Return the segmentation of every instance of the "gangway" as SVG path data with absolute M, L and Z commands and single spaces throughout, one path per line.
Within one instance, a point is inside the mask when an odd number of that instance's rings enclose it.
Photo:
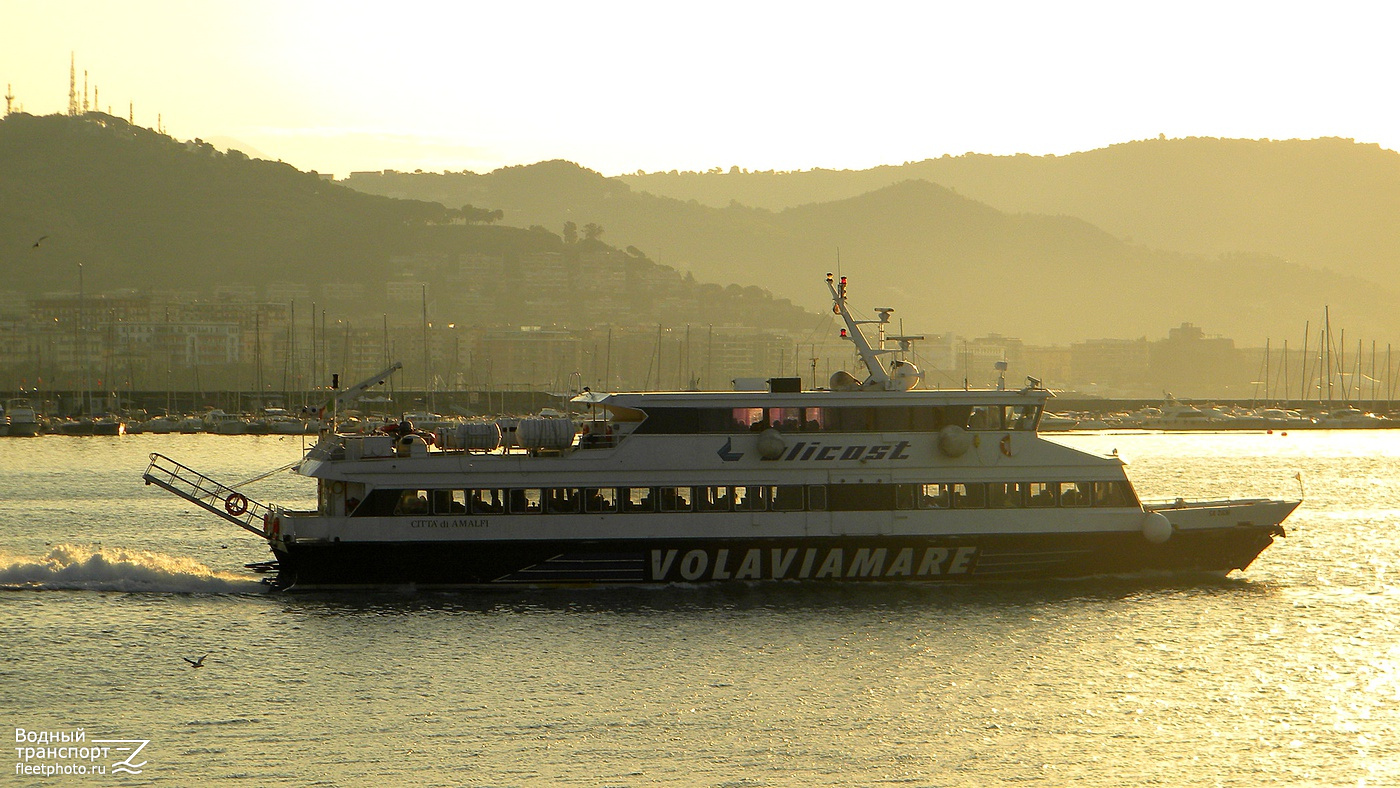
M 271 511 L 267 505 L 249 498 L 232 487 L 218 482 L 159 453 L 151 453 L 149 466 L 142 476 L 148 486 L 153 484 L 189 501 L 222 518 L 261 537 L 265 537 L 264 519 Z

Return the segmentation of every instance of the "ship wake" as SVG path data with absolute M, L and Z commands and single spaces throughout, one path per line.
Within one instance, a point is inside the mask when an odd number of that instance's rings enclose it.
M 148 551 L 106 547 L 99 548 L 62 544 L 53 547 L 47 554 L 40 556 L 19 556 L 0 552 L 0 588 L 12 589 L 118 591 L 125 592 L 238 594 L 261 593 L 267 588 L 258 581 L 240 575 L 216 571 L 193 559 Z

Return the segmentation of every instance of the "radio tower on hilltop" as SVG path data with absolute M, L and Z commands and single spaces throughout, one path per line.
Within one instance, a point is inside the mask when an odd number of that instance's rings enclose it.
M 70 52 L 70 89 L 68 109 L 68 115 L 75 116 L 79 113 L 78 97 L 76 87 L 76 79 L 75 58 L 74 53 Z
M 5 115 L 11 114 L 13 105 L 14 97 L 11 84 L 7 84 L 7 92 L 5 96 L 6 104 L 6 108 Z

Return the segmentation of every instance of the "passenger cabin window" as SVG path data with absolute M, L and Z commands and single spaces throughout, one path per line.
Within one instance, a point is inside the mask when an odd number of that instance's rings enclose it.
M 993 482 L 987 484 L 987 507 L 992 508 L 1022 508 L 1022 486 L 1018 483 Z
M 768 493 L 774 511 L 801 511 L 804 507 L 803 487 L 794 485 L 792 486 L 777 486 L 769 488 Z
M 697 511 L 710 512 L 729 511 L 731 507 L 728 487 L 719 487 L 711 486 L 696 488 L 695 502 Z
M 543 511 L 543 492 L 537 488 L 519 489 L 511 490 L 509 510 L 513 514 L 537 514 Z
M 393 512 L 394 515 L 412 515 L 429 513 L 429 503 L 426 490 L 403 490 Z
M 760 431 L 765 428 L 764 408 L 734 408 L 731 412 L 731 425 L 741 431 Z
M 628 488 L 623 490 L 620 496 L 624 512 L 651 512 L 655 510 L 654 503 L 650 488 Z
M 501 489 L 474 489 L 467 492 L 470 514 L 497 514 L 504 513 L 506 496 L 505 491 Z
M 716 485 L 697 487 L 467 489 L 463 490 L 387 489 L 370 490 L 357 506 L 347 499 L 347 507 L 355 517 L 527 514 L 605 514 L 635 512 L 692 512 L 908 511 L 917 510 L 1038 508 L 1133 508 L 1141 506 L 1129 481 L 946 483 L 866 483 L 819 485 Z
M 614 488 L 586 488 L 583 495 L 585 512 L 592 513 L 612 513 L 618 511 L 618 490 Z
M 731 495 L 735 511 L 764 511 L 768 508 L 765 493 L 767 488 L 759 486 L 732 487 Z
M 1042 411 L 1038 405 L 977 405 L 915 406 L 890 404 L 877 406 L 824 407 L 684 408 L 649 408 L 646 419 L 636 429 L 637 434 L 733 434 L 774 429 L 787 434 L 827 432 L 936 432 L 951 424 L 973 430 L 1034 430 Z
M 919 509 L 946 509 L 951 508 L 951 484 L 922 484 L 920 490 Z
M 1060 506 L 1068 508 L 1085 507 L 1091 506 L 1093 502 L 1093 486 L 1091 482 L 1061 482 L 1060 487 Z
M 978 483 L 956 483 L 952 487 L 952 499 L 954 508 L 962 509 L 975 508 L 985 508 L 986 496 L 985 485 Z
M 692 487 L 662 487 L 658 489 L 659 499 L 659 512 L 683 512 L 690 511 L 692 507 Z
M 1027 484 L 1027 506 L 1034 508 L 1054 508 L 1058 499 L 1058 484 L 1051 482 L 1032 482 Z
M 461 490 L 434 490 L 432 494 L 433 514 L 458 514 L 467 512 L 465 492 Z

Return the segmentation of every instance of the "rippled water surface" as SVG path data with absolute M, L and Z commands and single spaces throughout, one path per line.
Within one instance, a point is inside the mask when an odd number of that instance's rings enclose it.
M 270 557 L 258 540 L 139 480 L 149 451 L 159 451 L 222 480 L 243 480 L 297 459 L 301 438 L 196 436 L 0 439 L 0 703 L 5 731 L 83 731 L 88 739 L 147 739 L 141 776 L 21 778 L 5 763 L 0 784 L 458 785 L 707 786 L 1040 784 L 1201 786 L 1400 785 L 1400 587 L 1392 571 L 1400 546 L 1400 432 L 1069 435 L 1054 439 L 1095 451 L 1121 453 L 1142 498 L 1299 495 L 1306 501 L 1286 524 L 1290 533 L 1243 573 L 1212 583 L 1104 580 L 990 588 L 925 588 L 859 584 L 317 596 L 268 594 L 242 565 Z M 304 480 L 283 472 L 248 488 L 252 497 L 292 504 L 315 496 Z M 207 654 L 203 669 L 180 659 Z

